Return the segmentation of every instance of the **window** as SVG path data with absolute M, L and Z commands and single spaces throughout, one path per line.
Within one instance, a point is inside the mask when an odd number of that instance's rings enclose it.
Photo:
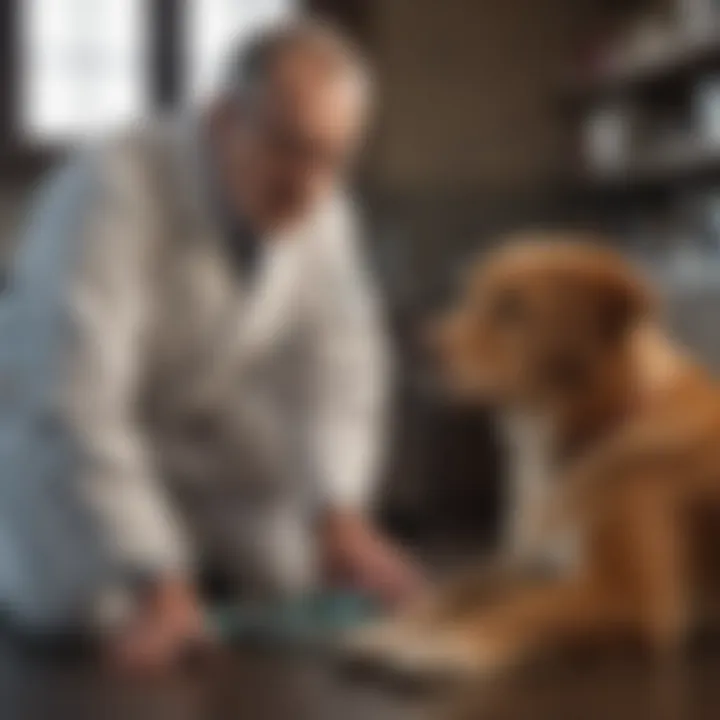
M 13 0 L 17 12 L 20 40 L 18 106 L 12 111 L 22 139 L 30 145 L 55 145 L 100 134 L 149 114 L 159 105 L 172 105 L 181 100 L 197 101 L 214 88 L 223 69 L 223 62 L 233 41 L 261 25 L 289 14 L 296 3 L 292 0 Z
M 95 134 L 142 116 L 149 108 L 148 78 L 146 58 L 148 37 L 145 0 L 21 0 L 19 13 L 21 44 L 21 93 L 19 113 L 22 131 L 27 139 L 44 142 L 64 141 Z
M 189 62 L 188 95 L 190 99 L 202 98 L 216 86 L 220 79 L 226 57 L 230 47 L 238 38 L 250 33 L 259 26 L 272 20 L 281 18 L 290 14 L 295 3 L 291 0 L 192 0 L 188 4 L 186 20 L 187 42 Z

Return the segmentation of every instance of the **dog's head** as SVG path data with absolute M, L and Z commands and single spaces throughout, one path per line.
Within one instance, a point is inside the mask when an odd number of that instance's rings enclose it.
M 645 284 L 620 256 L 598 244 L 560 237 L 525 236 L 512 239 L 473 268 L 461 298 L 450 312 L 436 324 L 431 334 L 445 377 L 453 390 L 468 398 L 505 405 L 529 406 L 557 401 L 566 402 L 577 396 L 598 390 L 618 368 L 630 334 L 652 311 L 652 302 Z

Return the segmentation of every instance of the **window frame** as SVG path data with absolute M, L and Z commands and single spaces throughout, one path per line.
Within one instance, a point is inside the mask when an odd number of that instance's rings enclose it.
M 0 175 L 34 174 L 48 166 L 67 150 L 64 144 L 42 144 L 23 138 L 20 123 L 20 113 L 22 65 L 19 42 L 20 4 L 24 0 L 6 0 L 0 3 Z M 148 52 L 151 112 L 169 111 L 180 106 L 183 101 L 188 77 L 184 40 L 186 0 L 146 0 L 149 26 L 150 47 Z M 368 4 L 361 0 L 305 0 L 300 4 L 309 11 L 332 19 L 346 26 L 363 39 L 367 30 Z
M 20 3 L 24 0 L 8 0 L 0 4 L 0 139 L 0 162 L 4 168 L 9 165 L 12 170 L 31 169 L 48 164 L 65 150 L 65 144 L 36 142 L 23 138 L 21 123 L 21 97 L 22 57 L 20 43 Z M 146 9 L 149 26 L 150 47 L 148 54 L 151 110 L 156 111 L 169 110 L 181 101 L 184 74 L 182 38 L 184 0 L 147 0 Z

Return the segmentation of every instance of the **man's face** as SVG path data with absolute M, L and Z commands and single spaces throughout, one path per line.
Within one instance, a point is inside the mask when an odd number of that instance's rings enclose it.
M 366 113 L 364 89 L 350 73 L 321 71 L 310 63 L 303 63 L 302 56 L 279 62 L 270 81 L 244 106 L 239 102 L 233 104 L 219 133 L 219 160 L 226 193 L 231 205 L 260 231 L 277 231 L 292 225 L 314 209 L 343 179 L 355 157 L 362 138 Z

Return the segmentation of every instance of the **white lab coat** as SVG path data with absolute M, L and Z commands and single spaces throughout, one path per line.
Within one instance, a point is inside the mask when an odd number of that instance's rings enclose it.
M 371 493 L 382 433 L 387 366 L 374 296 L 359 260 L 351 208 L 336 196 L 287 237 L 269 238 L 261 272 L 248 287 L 229 261 L 203 182 L 199 123 L 154 123 L 88 150 L 50 179 L 40 191 L 0 311 L 0 602 L 19 622 L 49 627 L 104 613 L 107 597 L 116 598 L 132 575 L 190 570 L 207 560 L 236 576 L 289 589 L 311 581 L 313 574 L 312 518 L 319 505 L 364 507 Z

